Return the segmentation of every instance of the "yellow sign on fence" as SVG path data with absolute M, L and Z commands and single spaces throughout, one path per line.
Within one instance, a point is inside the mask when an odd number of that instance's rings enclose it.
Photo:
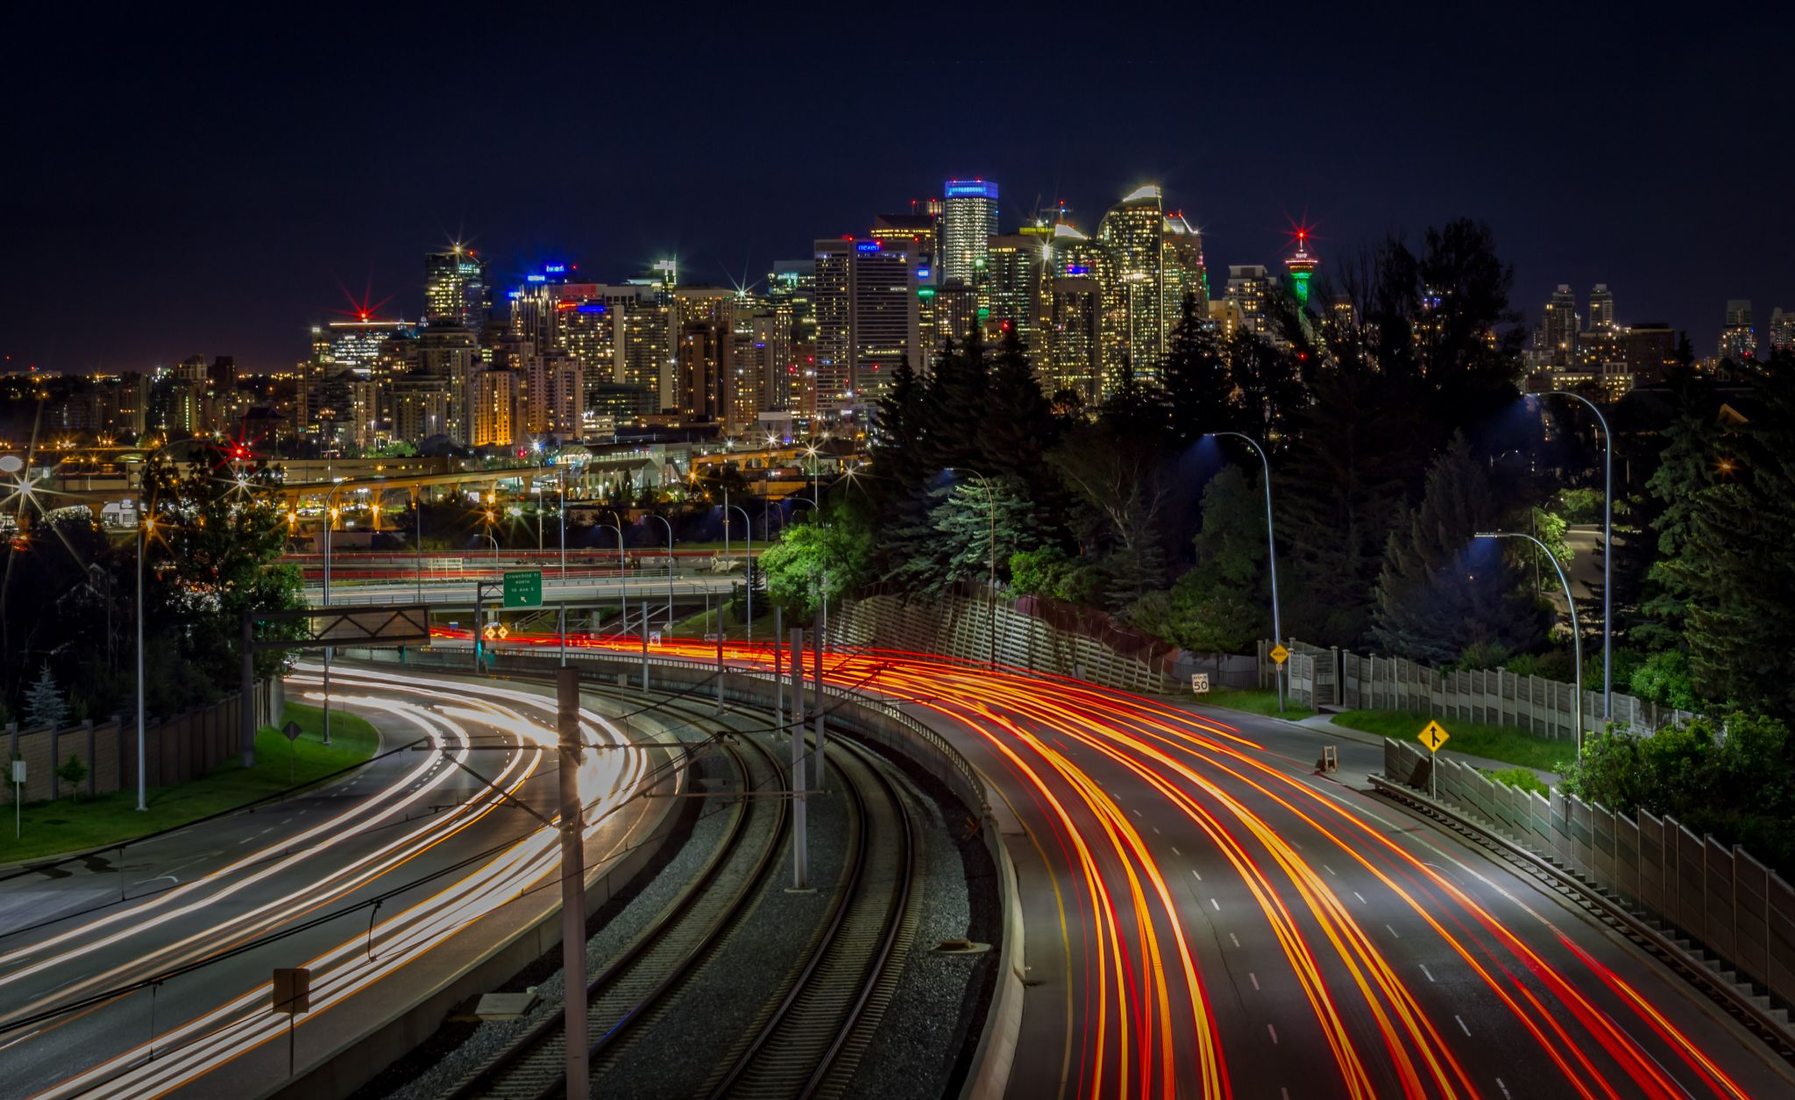
M 1430 721 L 1420 733 L 1418 738 L 1428 749 L 1431 753 L 1436 752 L 1446 743 L 1450 736 L 1447 730 L 1436 721 Z

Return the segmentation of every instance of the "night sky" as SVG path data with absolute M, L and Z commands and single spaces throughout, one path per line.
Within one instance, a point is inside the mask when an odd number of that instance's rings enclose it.
M 697 5 L 490 5 L 463 13 L 440 4 L 402 17 L 237 4 L 221 17 L 181 23 L 165 5 L 120 18 L 74 3 L 9 18 L 0 72 L 5 161 L 0 173 L 0 346 L 8 369 L 137 369 L 194 355 L 234 354 L 246 369 L 285 367 L 307 354 L 307 329 L 364 292 L 409 318 L 421 311 L 422 253 L 461 235 L 489 257 L 501 288 L 543 260 L 571 260 L 585 276 L 619 280 L 674 252 L 686 283 L 762 277 L 772 259 L 805 256 L 814 237 L 864 231 L 872 215 L 937 193 L 943 177 L 980 174 L 1002 185 L 1005 230 L 1060 197 L 1087 231 L 1121 193 L 1152 181 L 1203 230 L 1214 283 L 1231 263 L 1276 263 L 1298 221 L 1311 223 L 1324 267 L 1395 230 L 1409 235 L 1458 214 L 1487 220 L 1516 272 L 1515 304 L 1533 321 L 1555 283 L 1610 283 L 1622 322 L 1668 320 L 1711 355 L 1726 298 L 1752 298 L 1761 335 L 1773 306 L 1795 307 L 1795 96 L 1784 72 L 1791 17 L 1704 4 L 1658 22 L 1641 9 L 1439 4 L 1371 18 L 1343 3 L 1308 14 L 1288 4 L 1245 15 L 1240 4 L 987 9 L 917 3 L 813 17 L 788 4 L 735 4 L 739 17 L 714 21 Z

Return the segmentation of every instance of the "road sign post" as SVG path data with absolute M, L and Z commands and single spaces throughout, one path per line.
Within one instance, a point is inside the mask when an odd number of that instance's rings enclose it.
M 1268 654 L 1276 666 L 1276 670 L 1274 674 L 1280 715 L 1284 712 L 1284 705 L 1285 665 L 1290 654 L 1288 649 L 1280 642 L 1276 642 Z
M 1429 750 L 1430 796 L 1437 800 L 1437 753 L 1450 737 L 1448 731 L 1435 720 L 1431 720 L 1420 732 L 1417 739 Z
M 310 975 L 309 968 L 277 968 L 273 971 L 272 992 L 272 1012 L 288 1014 L 289 1020 L 289 1077 L 294 1076 L 296 1065 L 296 1045 L 295 1028 L 297 1015 L 309 1011 Z
M 302 732 L 301 728 L 295 721 L 289 720 L 282 728 L 282 732 L 289 742 L 290 746 L 289 765 L 289 785 L 293 784 L 296 755 L 296 742 Z

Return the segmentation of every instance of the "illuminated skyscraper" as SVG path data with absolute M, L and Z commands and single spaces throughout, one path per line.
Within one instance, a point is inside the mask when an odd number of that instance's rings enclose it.
M 1129 362 L 1136 373 L 1143 377 L 1157 377 L 1163 363 L 1168 333 L 1165 301 L 1164 268 L 1165 219 L 1160 188 L 1148 184 L 1129 194 L 1103 216 L 1096 237 L 1111 248 L 1117 265 L 1118 290 L 1127 312 L 1126 336 Z
M 1568 284 L 1559 284 L 1544 308 L 1539 340 L 1540 350 L 1548 366 L 1561 370 L 1573 367 L 1577 362 L 1577 339 L 1580 328 L 1574 294 Z
M 1034 350 L 1044 293 L 1043 280 L 1046 276 L 1049 247 L 1040 235 L 1009 234 L 990 237 L 985 275 L 979 294 L 979 309 L 983 312 L 988 334 L 994 339 L 1008 327 L 1015 330 L 1026 349 Z
M 472 446 L 511 446 L 522 433 L 519 411 L 522 386 L 519 373 L 507 367 L 495 367 L 478 372 L 473 380 L 472 429 L 468 443 Z
M 1206 312 L 1209 296 L 1206 265 L 1199 231 L 1187 221 L 1181 211 L 1166 214 L 1164 226 L 1163 258 L 1162 307 L 1169 341 L 1170 332 L 1182 316 L 1184 302 L 1187 297 L 1193 298 L 1200 317 Z
M 888 246 L 874 239 L 822 239 L 815 242 L 817 328 L 815 362 L 816 416 L 830 422 L 858 418 L 886 391 L 892 372 L 901 361 L 920 371 L 921 359 L 915 249 L 910 242 L 894 242 Z
M 1772 311 L 1768 328 L 1768 341 L 1772 351 L 1795 352 L 1795 313 L 1777 307 Z
M 1612 330 L 1617 327 L 1613 294 L 1605 283 L 1599 283 L 1594 286 L 1589 299 L 1589 311 L 1587 330 L 1593 332 Z
M 447 323 L 478 329 L 485 321 L 490 309 L 485 263 L 474 251 L 457 243 L 447 251 L 427 253 L 425 259 L 425 321 L 432 324 Z
M 947 180 L 944 185 L 943 209 L 940 237 L 941 249 L 938 258 L 940 281 L 975 285 L 986 264 L 989 239 L 999 233 L 998 186 L 994 181 L 975 180 Z
M 1728 300 L 1726 304 L 1725 319 L 1719 342 L 1718 353 L 1719 358 L 1742 362 L 1755 360 L 1757 351 L 1757 337 L 1752 321 L 1752 305 L 1750 300 Z

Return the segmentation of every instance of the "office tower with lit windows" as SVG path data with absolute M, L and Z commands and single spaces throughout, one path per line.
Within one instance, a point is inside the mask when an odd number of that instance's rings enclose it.
M 1723 360 L 1746 362 L 1755 360 L 1758 344 L 1752 317 L 1752 304 L 1750 300 L 1727 300 L 1725 318 L 1718 345 L 1718 357 Z
M 1267 307 L 1271 284 L 1271 278 L 1267 268 L 1262 265 L 1230 265 L 1225 298 L 1238 310 L 1240 327 L 1246 331 L 1264 335 L 1271 327 Z
M 1168 335 L 1175 328 L 1182 317 L 1186 298 L 1192 299 L 1199 317 L 1206 315 L 1209 296 L 1206 264 L 1199 230 L 1188 222 L 1182 212 L 1170 212 L 1165 216 L 1163 248 L 1162 308 Z
M 1772 352 L 1795 352 L 1795 311 L 1786 311 L 1779 306 L 1772 310 L 1767 332 L 1768 342 Z
M 410 370 L 391 381 L 393 430 L 395 437 L 415 444 L 439 435 L 458 445 L 466 445 L 471 427 L 471 380 L 484 363 L 476 332 L 459 325 L 439 324 L 425 327 L 418 335 L 414 363 Z
M 447 250 L 427 253 L 425 257 L 425 322 L 431 324 L 447 323 L 477 329 L 484 324 L 490 311 L 486 264 L 473 250 L 456 243 Z
M 976 285 L 986 263 L 989 239 L 999 233 L 999 190 L 995 181 L 971 180 L 947 180 L 944 185 L 940 234 L 940 253 L 936 256 L 941 284 L 959 282 L 969 286 Z
M 1559 284 L 1544 308 L 1538 339 L 1538 347 L 1544 359 L 1543 365 L 1558 369 L 1570 368 L 1577 363 L 1577 340 L 1580 329 L 1575 296 L 1568 284 Z
M 989 240 L 984 280 L 979 287 L 978 309 L 986 326 L 986 335 L 995 341 L 1003 332 L 1014 329 L 1026 350 L 1035 351 L 1046 277 L 1049 247 L 1039 234 L 1010 234 L 994 236 Z
M 1134 371 L 1143 378 L 1157 378 L 1162 368 L 1168 337 L 1163 279 L 1164 265 L 1165 219 L 1160 188 L 1150 185 L 1131 192 L 1105 214 L 1099 224 L 1097 239 L 1109 247 L 1115 258 L 1119 293 L 1128 315 L 1126 329 L 1127 357 Z
M 522 380 L 519 372 L 505 366 L 494 366 L 478 372 L 472 381 L 472 424 L 468 444 L 475 447 L 490 446 L 510 447 L 523 435 L 519 412 L 522 393 Z
M 826 422 L 861 420 L 888 387 L 891 375 L 900 362 L 921 370 L 916 251 L 912 242 L 894 242 L 888 246 L 874 239 L 821 239 L 815 242 L 817 323 L 814 384 L 817 418 Z
M 1048 239 L 1055 287 L 1049 309 L 1049 347 L 1045 357 L 1053 364 L 1050 378 L 1042 380 L 1048 390 L 1073 389 L 1094 404 L 1101 401 L 1108 386 L 1119 379 L 1129 360 L 1127 306 L 1115 250 L 1105 241 L 1093 239 L 1063 219 L 1054 225 Z M 1063 330 L 1094 335 L 1095 351 L 1074 336 L 1074 345 L 1064 350 L 1054 345 Z M 1086 321 L 1086 309 L 1094 310 L 1094 318 Z
M 1612 330 L 1617 327 L 1614 296 L 1606 283 L 1594 284 L 1589 300 L 1589 308 L 1586 331 L 1595 332 Z

